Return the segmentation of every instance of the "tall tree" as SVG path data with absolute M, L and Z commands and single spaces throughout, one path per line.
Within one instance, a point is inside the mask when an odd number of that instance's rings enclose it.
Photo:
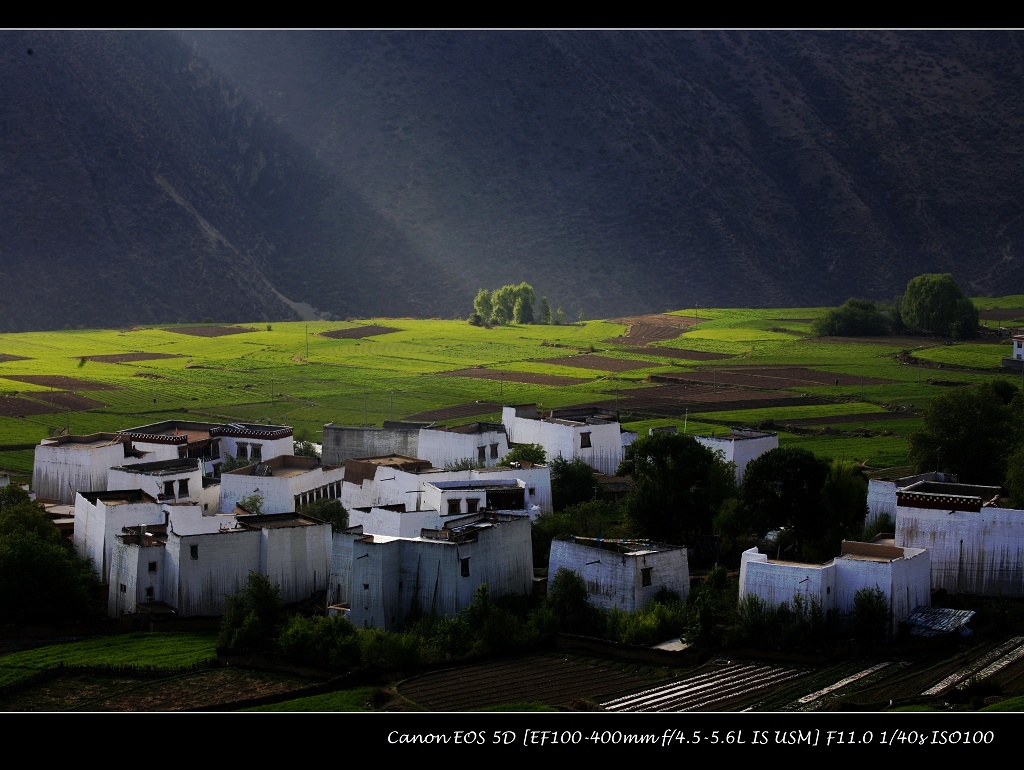
M 978 323 L 978 311 L 971 300 L 967 298 L 951 274 L 922 274 L 912 279 L 908 284 L 902 300 L 901 311 L 903 323 L 913 331 L 962 339 L 976 336 Z
M 743 504 L 757 531 L 763 532 L 787 527 L 795 550 L 801 558 L 813 559 L 820 551 L 819 545 L 828 529 L 829 521 L 822 508 L 821 499 L 822 488 L 830 467 L 829 463 L 805 449 L 781 447 L 769 451 L 749 463 L 745 471 L 742 492 Z
M 552 321 L 552 313 L 550 305 L 546 296 L 541 298 L 540 305 L 539 323 L 545 325 L 550 325 Z
M 492 292 L 487 289 L 481 288 L 478 292 L 474 300 L 474 311 L 480 316 L 482 323 L 486 324 L 490 323 L 493 312 Z
M 934 399 L 924 410 L 922 429 L 910 435 L 909 457 L 920 473 L 935 470 L 957 474 L 963 483 L 999 485 L 1004 480 L 1008 457 L 1015 442 L 1015 413 L 992 383 L 986 383 L 979 386 L 957 388 Z
M 691 544 L 699 534 L 711 534 L 713 518 L 724 501 L 734 496 L 736 491 L 733 465 L 723 461 L 719 454 L 700 444 L 691 436 L 681 434 L 655 433 L 635 441 L 627 447 L 616 475 L 628 475 L 633 478 L 634 486 L 621 503 L 636 535 L 674 544 Z

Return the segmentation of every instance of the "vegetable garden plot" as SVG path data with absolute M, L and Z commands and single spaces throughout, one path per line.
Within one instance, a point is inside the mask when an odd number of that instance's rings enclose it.
M 108 383 L 82 380 L 60 375 L 4 375 L 3 379 L 12 380 L 47 387 L 59 388 L 63 390 L 111 390 L 120 389 L 121 386 Z
M 183 357 L 178 354 L 143 352 L 129 352 L 131 353 L 99 355 L 85 356 L 86 360 L 104 363 L 122 363 L 138 361 Z
M 542 359 L 535 359 L 545 364 L 604 371 L 619 372 L 662 366 L 659 362 L 615 358 L 604 356 L 588 354 Z
M 713 383 L 750 388 L 764 388 L 779 389 L 825 385 L 872 385 L 893 384 L 893 380 L 835 372 L 828 372 L 796 367 L 744 367 L 738 368 L 704 370 L 678 375 L 654 375 L 660 380 L 706 384 Z
M 521 372 L 505 370 L 481 369 L 472 368 L 468 369 L 438 372 L 439 375 L 503 381 L 537 385 L 552 385 L 552 386 L 581 384 L 590 382 L 589 379 L 534 373 Z

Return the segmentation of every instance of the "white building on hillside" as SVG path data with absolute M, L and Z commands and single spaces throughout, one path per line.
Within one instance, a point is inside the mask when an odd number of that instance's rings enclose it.
M 594 606 L 605 609 L 617 608 L 629 612 L 639 609 L 664 589 L 674 592 L 684 599 L 690 593 L 687 548 L 634 540 L 609 540 L 598 538 L 571 537 L 552 540 L 548 566 L 548 585 L 562 568 L 576 572 L 585 583 L 589 600 Z
M 900 622 L 916 608 L 931 605 L 930 553 L 922 548 L 900 547 L 887 544 L 843 541 L 841 555 L 824 564 L 814 564 L 774 560 L 752 548 L 742 554 L 740 572 L 739 600 L 741 607 L 747 596 L 757 596 L 770 607 L 776 607 L 784 602 L 792 606 L 798 594 L 809 606 L 816 603 L 827 613 L 849 614 L 853 612 L 855 595 L 862 589 L 880 589 L 890 605 L 891 631 L 897 631 Z
M 361 525 L 335 534 L 329 597 L 332 614 L 342 614 L 358 626 L 401 631 L 409 618 L 433 615 L 438 617 L 452 616 L 469 606 L 481 584 L 486 584 L 492 597 L 514 594 L 528 595 L 532 588 L 533 568 L 530 520 L 526 517 L 494 513 L 479 513 L 449 518 L 441 528 L 424 528 L 414 537 L 401 537 L 364 532 Z
M 535 404 L 502 407 L 502 420 L 511 444 L 537 444 L 543 447 L 549 462 L 559 456 L 568 461 L 581 459 L 601 473 L 614 474 L 623 458 L 624 448 L 636 438 L 636 434 L 622 431 L 616 413 L 589 407 L 570 407 L 540 411 Z
M 123 528 L 138 525 L 161 525 L 165 523 L 165 513 L 156 498 L 139 489 L 77 493 L 74 516 L 74 548 L 80 558 L 92 560 L 93 567 L 102 582 L 108 582 L 114 538 Z
M 107 433 L 96 433 L 85 435 L 69 435 L 43 439 L 35 449 L 32 488 L 38 499 L 74 504 L 76 492 L 106 491 L 108 472 L 111 467 L 145 461 L 144 453 L 133 450 L 128 439 L 121 434 Z
M 332 525 L 293 513 L 230 517 L 202 515 L 197 506 L 167 506 L 167 525 L 130 527 L 116 536 L 112 550 L 108 613 L 114 617 L 147 609 L 170 611 L 181 617 L 222 615 L 226 598 L 245 587 L 250 570 L 267 576 L 270 582 L 279 586 L 284 603 L 303 601 L 328 588 Z
M 509 451 L 508 440 L 503 426 L 499 424 L 483 423 L 474 423 L 455 427 L 434 426 L 423 428 L 419 431 L 417 457 L 428 460 L 436 467 L 440 468 L 466 460 L 470 460 L 482 467 L 494 467 Z
M 303 505 L 321 500 L 337 499 L 341 497 L 344 468 L 335 466 L 321 466 L 316 458 L 302 456 L 286 455 L 272 458 L 263 462 L 226 472 L 221 475 L 219 512 L 225 513 L 231 512 L 242 498 L 254 495 L 262 497 L 262 513 L 279 513 L 295 511 Z
M 932 585 L 953 593 L 1016 597 L 1024 596 L 1024 511 L 1000 506 L 1000 488 L 929 481 L 921 481 L 896 490 L 896 544 L 905 547 L 927 548 L 931 555 Z
M 778 434 L 734 427 L 727 436 L 695 436 L 696 440 L 702 445 L 720 453 L 725 461 L 734 464 L 737 483 L 741 483 L 747 466 L 750 462 L 765 453 L 779 447 Z

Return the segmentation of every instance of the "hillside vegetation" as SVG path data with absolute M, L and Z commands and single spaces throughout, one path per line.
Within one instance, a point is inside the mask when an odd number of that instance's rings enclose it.
M 643 319 L 596 320 L 565 326 L 522 325 L 482 328 L 464 322 L 400 318 L 330 322 L 180 326 L 0 334 L 0 467 L 24 479 L 32 470 L 32 446 L 47 435 L 119 430 L 164 419 L 264 422 L 294 425 L 297 438 L 319 441 L 324 423 L 379 426 L 386 419 L 411 419 L 452 424 L 500 419 L 500 405 L 537 402 L 547 408 L 592 402 L 619 409 L 626 428 L 642 432 L 663 424 L 693 433 L 720 433 L 735 425 L 757 425 L 780 431 L 780 443 L 879 468 L 905 465 L 908 434 L 921 424 L 917 413 L 933 398 L 959 383 L 978 383 L 1002 376 L 999 361 L 1010 353 L 1009 341 L 986 337 L 961 345 L 924 337 L 819 338 L 811 336 L 811 324 L 825 309 L 799 308 L 760 310 L 699 308 Z M 1024 296 L 978 303 L 983 315 L 997 314 L 993 326 L 1011 324 Z M 643 337 L 640 332 L 657 328 L 668 332 Z

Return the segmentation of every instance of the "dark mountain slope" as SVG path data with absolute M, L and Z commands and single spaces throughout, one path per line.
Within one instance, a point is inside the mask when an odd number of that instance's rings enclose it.
M 852 294 L 888 299 L 918 272 L 950 271 L 974 294 L 1024 291 L 1019 183 L 1024 105 L 1022 35 L 1016 32 L 271 32 L 4 32 L 0 37 L 5 93 L 0 106 L 0 164 L 7 182 L 0 201 L 1 329 L 201 319 L 278 318 L 292 312 L 275 292 L 339 317 L 354 315 L 466 315 L 476 288 L 526 280 L 572 315 L 579 304 L 590 317 L 700 305 L 813 305 L 838 303 Z

